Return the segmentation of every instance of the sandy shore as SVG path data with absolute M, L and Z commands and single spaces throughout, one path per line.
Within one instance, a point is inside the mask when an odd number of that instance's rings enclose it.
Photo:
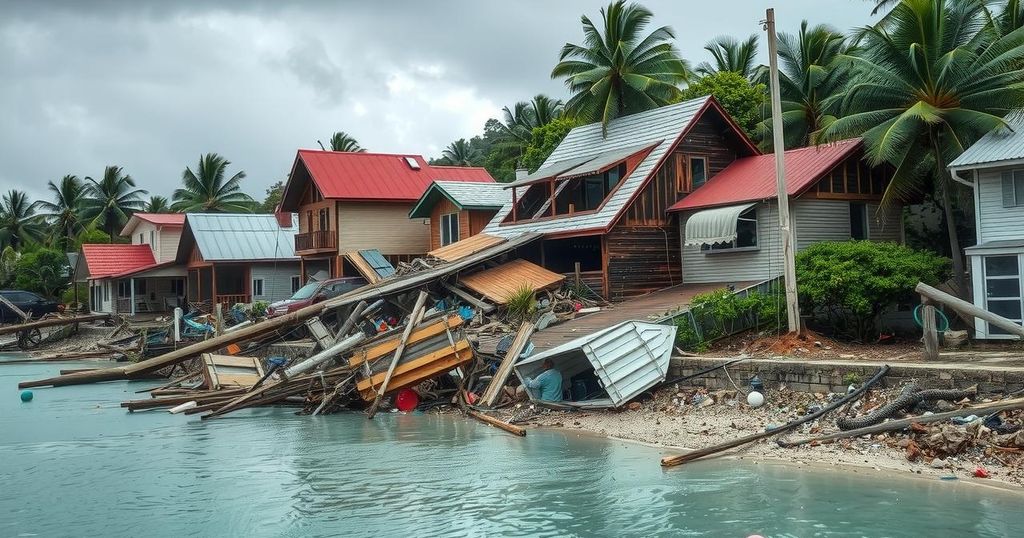
M 809 394 L 769 392 L 769 403 L 757 410 L 720 393 L 723 402 L 702 407 L 686 404 L 678 405 L 678 394 L 689 395 L 685 391 L 663 391 L 637 408 L 617 411 L 544 411 L 521 424 L 555 428 L 643 443 L 658 447 L 678 449 L 682 453 L 762 431 L 767 427 L 781 425 L 797 416 L 809 406 L 825 400 Z M 1011 465 L 1004 465 L 978 448 L 932 462 L 927 458 L 914 462 L 908 461 L 901 440 L 905 446 L 907 435 L 898 433 L 839 441 L 815 446 L 805 445 L 793 448 L 780 448 L 772 437 L 722 454 L 726 457 L 812 466 L 847 467 L 852 471 L 895 473 L 936 479 L 955 476 L 958 480 L 1005 486 L 1019 492 L 1024 486 L 1024 469 L 1007 460 L 1021 457 L 1015 453 L 1002 459 Z M 817 422 L 806 424 L 790 435 L 795 438 L 836 430 L 833 419 L 826 417 Z M 989 473 L 989 478 L 974 478 L 974 471 L 981 466 Z

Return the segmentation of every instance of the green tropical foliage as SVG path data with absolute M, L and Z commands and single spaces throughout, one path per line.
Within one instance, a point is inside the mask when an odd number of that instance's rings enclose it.
M 477 161 L 481 156 L 479 152 L 465 139 L 460 139 L 453 142 L 442 151 L 442 159 L 446 164 L 454 166 L 474 166 Z
M 551 73 L 552 78 L 564 78 L 571 95 L 565 106 L 567 112 L 583 123 L 601 122 L 605 133 L 609 121 L 615 118 L 663 106 L 677 100 L 680 92 L 678 85 L 687 81 L 692 76 L 688 64 L 679 55 L 672 42 L 674 34 L 670 27 L 662 26 L 644 37 L 643 33 L 653 17 L 653 12 L 637 4 L 626 5 L 625 0 L 618 0 L 601 9 L 602 24 L 599 29 L 585 14 L 581 19 L 584 33 L 583 45 L 566 43 L 560 54 L 560 60 Z
M 771 114 L 767 109 L 767 89 L 765 85 L 760 83 L 753 83 L 736 72 L 728 71 L 719 71 L 714 73 L 703 76 L 683 90 L 681 98 L 685 100 L 708 95 L 713 95 L 734 120 L 750 135 L 755 135 L 758 124 L 764 120 L 765 114 Z
M 130 175 L 125 174 L 122 168 L 117 166 L 107 166 L 102 177 L 98 181 L 90 177 L 85 178 L 86 199 L 83 214 L 90 224 L 104 230 L 109 237 L 114 237 L 125 224 L 131 213 L 142 209 L 144 202 L 141 197 L 146 194 L 145 190 L 136 188 L 136 184 Z
M 57 185 L 52 181 L 48 181 L 48 188 L 53 196 L 52 201 L 42 200 L 37 202 L 37 206 L 41 211 L 42 215 L 51 227 L 50 232 L 51 240 L 62 249 L 66 249 L 78 234 L 86 228 L 86 222 L 83 216 L 87 195 L 84 183 L 75 175 L 65 175 Z
M 846 38 L 840 31 L 823 24 L 811 27 L 805 19 L 801 25 L 799 33 L 795 35 L 779 33 L 778 52 L 780 88 L 785 149 L 808 146 L 814 142 L 812 135 L 829 125 L 839 113 L 836 97 L 844 92 L 851 76 L 850 61 L 846 55 L 851 50 Z M 764 149 L 771 150 L 772 140 L 771 118 L 769 113 L 757 128 Z M 764 70 L 759 81 L 767 85 L 769 76 Z
M 552 121 L 545 125 L 534 129 L 531 136 L 531 141 L 527 146 L 522 161 L 522 166 L 531 171 L 536 171 L 564 138 L 577 124 L 572 118 L 561 118 Z
M 0 201 L 0 246 L 10 246 L 17 250 L 27 243 L 41 240 L 45 233 L 45 224 L 36 213 L 36 204 L 30 202 L 26 193 L 22 191 L 12 189 L 3 195 Z
M 265 198 L 259 209 L 265 213 L 270 213 L 275 211 L 282 198 L 284 187 L 284 181 L 277 181 L 265 190 Z
M 330 139 L 330 145 L 331 151 L 342 152 L 365 152 L 366 150 L 361 147 L 355 139 L 343 131 L 338 131 L 333 134 Z
M 13 247 L 7 244 L 0 252 L 0 288 L 9 288 L 13 282 L 16 275 L 16 264 L 21 254 Z
M 16 274 L 13 285 L 18 289 L 35 292 L 49 298 L 59 298 L 62 291 L 69 285 L 69 265 L 66 254 L 62 250 L 46 248 L 39 248 L 21 255 L 15 264 Z
M 149 213 L 167 213 L 172 211 L 169 200 L 166 197 L 158 195 L 152 195 L 145 203 L 143 211 Z
M 172 207 L 175 211 L 186 212 L 251 212 L 255 204 L 251 197 L 241 191 L 241 180 L 246 177 L 245 171 L 239 171 L 225 181 L 226 169 L 231 163 L 223 157 L 215 153 L 209 153 L 200 157 L 195 171 L 187 167 L 181 176 L 184 187 L 174 190 Z
M 733 72 L 747 79 L 753 79 L 758 72 L 756 60 L 759 39 L 757 34 L 752 34 L 746 40 L 741 41 L 729 36 L 720 36 L 709 42 L 703 48 L 710 53 L 714 63 L 704 62 L 698 65 L 696 72 L 703 76 L 711 75 L 723 72 Z
M 854 64 L 855 79 L 835 102 L 841 104 L 844 115 L 823 127 L 822 139 L 830 141 L 855 136 L 864 137 L 867 159 L 872 165 L 888 164 L 896 170 L 883 201 L 910 199 L 934 189 L 944 209 L 954 271 L 962 290 L 966 288 L 964 265 L 953 213 L 957 189 L 945 166 L 984 134 L 1005 124 L 1002 117 L 1024 105 L 1024 28 L 1004 34 L 991 30 L 994 25 L 981 2 L 946 0 L 903 0 L 876 25 L 862 29 L 857 37 L 860 44 L 855 54 L 843 56 Z

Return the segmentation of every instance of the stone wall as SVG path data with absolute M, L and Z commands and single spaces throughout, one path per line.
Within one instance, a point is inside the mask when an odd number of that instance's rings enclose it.
M 852 378 L 859 382 L 867 380 L 881 367 L 882 363 L 845 361 L 805 361 L 786 359 L 750 359 L 730 366 L 726 370 L 720 369 L 682 383 L 688 386 L 699 386 L 711 389 L 734 388 L 728 377 L 741 387 L 746 388 L 755 373 L 769 389 L 777 389 L 783 384 L 791 390 L 805 392 L 845 392 Z M 977 383 L 980 393 L 1006 393 L 1024 389 L 1024 367 L 996 367 L 967 364 L 962 365 L 910 363 L 895 363 L 882 383 L 884 387 L 897 386 L 914 380 L 924 388 L 964 388 Z M 727 362 L 734 359 L 687 357 L 671 359 L 668 380 L 690 375 Z

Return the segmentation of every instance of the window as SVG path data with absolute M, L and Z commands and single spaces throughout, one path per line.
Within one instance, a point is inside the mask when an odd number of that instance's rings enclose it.
M 327 208 L 323 208 L 318 211 L 318 218 L 319 230 L 330 230 L 330 216 L 329 212 Z
M 264 279 L 260 278 L 252 279 L 252 295 L 255 297 L 264 295 Z
M 117 296 L 120 298 L 128 298 L 131 296 L 130 281 L 128 280 L 122 280 L 118 282 L 118 292 Z
M 1006 171 L 1001 174 L 1003 207 L 1011 207 L 1024 206 L 1024 169 L 1020 170 Z
M 139 243 L 137 244 L 143 244 L 145 243 L 144 238 L 144 234 L 140 232 L 139 235 Z
M 185 279 L 172 279 L 170 283 L 171 294 L 177 297 L 181 297 L 185 296 Z
M 155 238 L 155 231 L 150 231 L 149 234 L 149 243 L 151 247 L 155 250 L 156 246 L 155 243 L 156 243 Z
M 291 276 L 291 293 L 293 294 L 297 292 L 301 287 L 301 279 L 299 275 Z
M 703 185 L 707 179 L 707 159 L 704 157 L 689 157 L 689 174 L 691 181 L 692 189 L 694 190 Z
M 737 249 L 757 249 L 757 230 L 756 207 L 753 207 L 740 214 L 737 220 L 737 237 L 735 241 L 724 243 L 717 243 L 710 245 L 702 245 L 701 249 L 705 251 L 725 251 Z
M 867 216 L 865 203 L 850 203 L 850 238 L 856 240 L 863 240 L 867 239 Z
M 459 222 L 458 213 L 449 213 L 441 216 L 440 229 L 440 235 L 441 245 L 444 246 L 458 241 L 460 237 Z
M 1022 305 L 1022 287 L 1019 257 L 1015 255 L 1001 255 L 984 257 L 984 276 L 986 309 L 996 314 L 1014 321 L 1019 324 L 1024 320 L 1024 305 Z M 997 334 L 1004 335 L 1009 333 L 989 323 L 988 332 L 993 335 Z
M 110 300 L 110 296 L 111 286 L 109 282 L 105 282 L 102 286 L 103 292 L 103 301 L 106 302 Z
M 308 232 L 312 232 L 313 230 L 313 213 L 311 210 L 307 210 L 306 215 L 307 219 L 307 224 L 306 231 Z

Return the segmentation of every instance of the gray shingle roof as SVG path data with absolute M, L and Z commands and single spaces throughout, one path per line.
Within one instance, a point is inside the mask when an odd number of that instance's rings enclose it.
M 504 189 L 505 184 L 490 182 L 468 182 L 435 180 L 426 190 L 410 211 L 410 218 L 429 218 L 434 205 L 443 197 L 447 197 L 462 209 L 499 209 L 507 202 L 511 200 L 511 192 Z
M 1001 128 L 991 131 L 966 150 L 949 164 L 949 168 L 961 168 L 982 167 L 1005 161 L 1024 160 L 1024 114 L 1016 113 L 1007 116 L 1005 120 L 1010 124 L 1011 129 Z
M 612 120 L 608 125 L 607 137 L 603 137 L 600 122 L 573 128 L 540 168 L 544 168 L 558 162 L 597 154 L 620 151 L 627 148 L 649 146 L 661 141 L 623 182 L 599 211 L 578 216 L 502 226 L 498 225 L 511 210 L 511 203 L 505 204 L 483 231 L 493 235 L 512 237 L 524 232 L 555 233 L 559 232 L 605 228 L 611 223 L 653 171 L 656 165 L 670 149 L 672 144 L 697 116 L 707 101 L 707 96 Z
M 294 250 L 294 237 L 298 230 L 296 217 L 292 213 L 292 226 L 288 228 L 279 227 L 275 214 L 213 214 L 191 213 L 186 215 L 186 228 L 190 229 L 204 261 L 229 261 L 297 259 Z

